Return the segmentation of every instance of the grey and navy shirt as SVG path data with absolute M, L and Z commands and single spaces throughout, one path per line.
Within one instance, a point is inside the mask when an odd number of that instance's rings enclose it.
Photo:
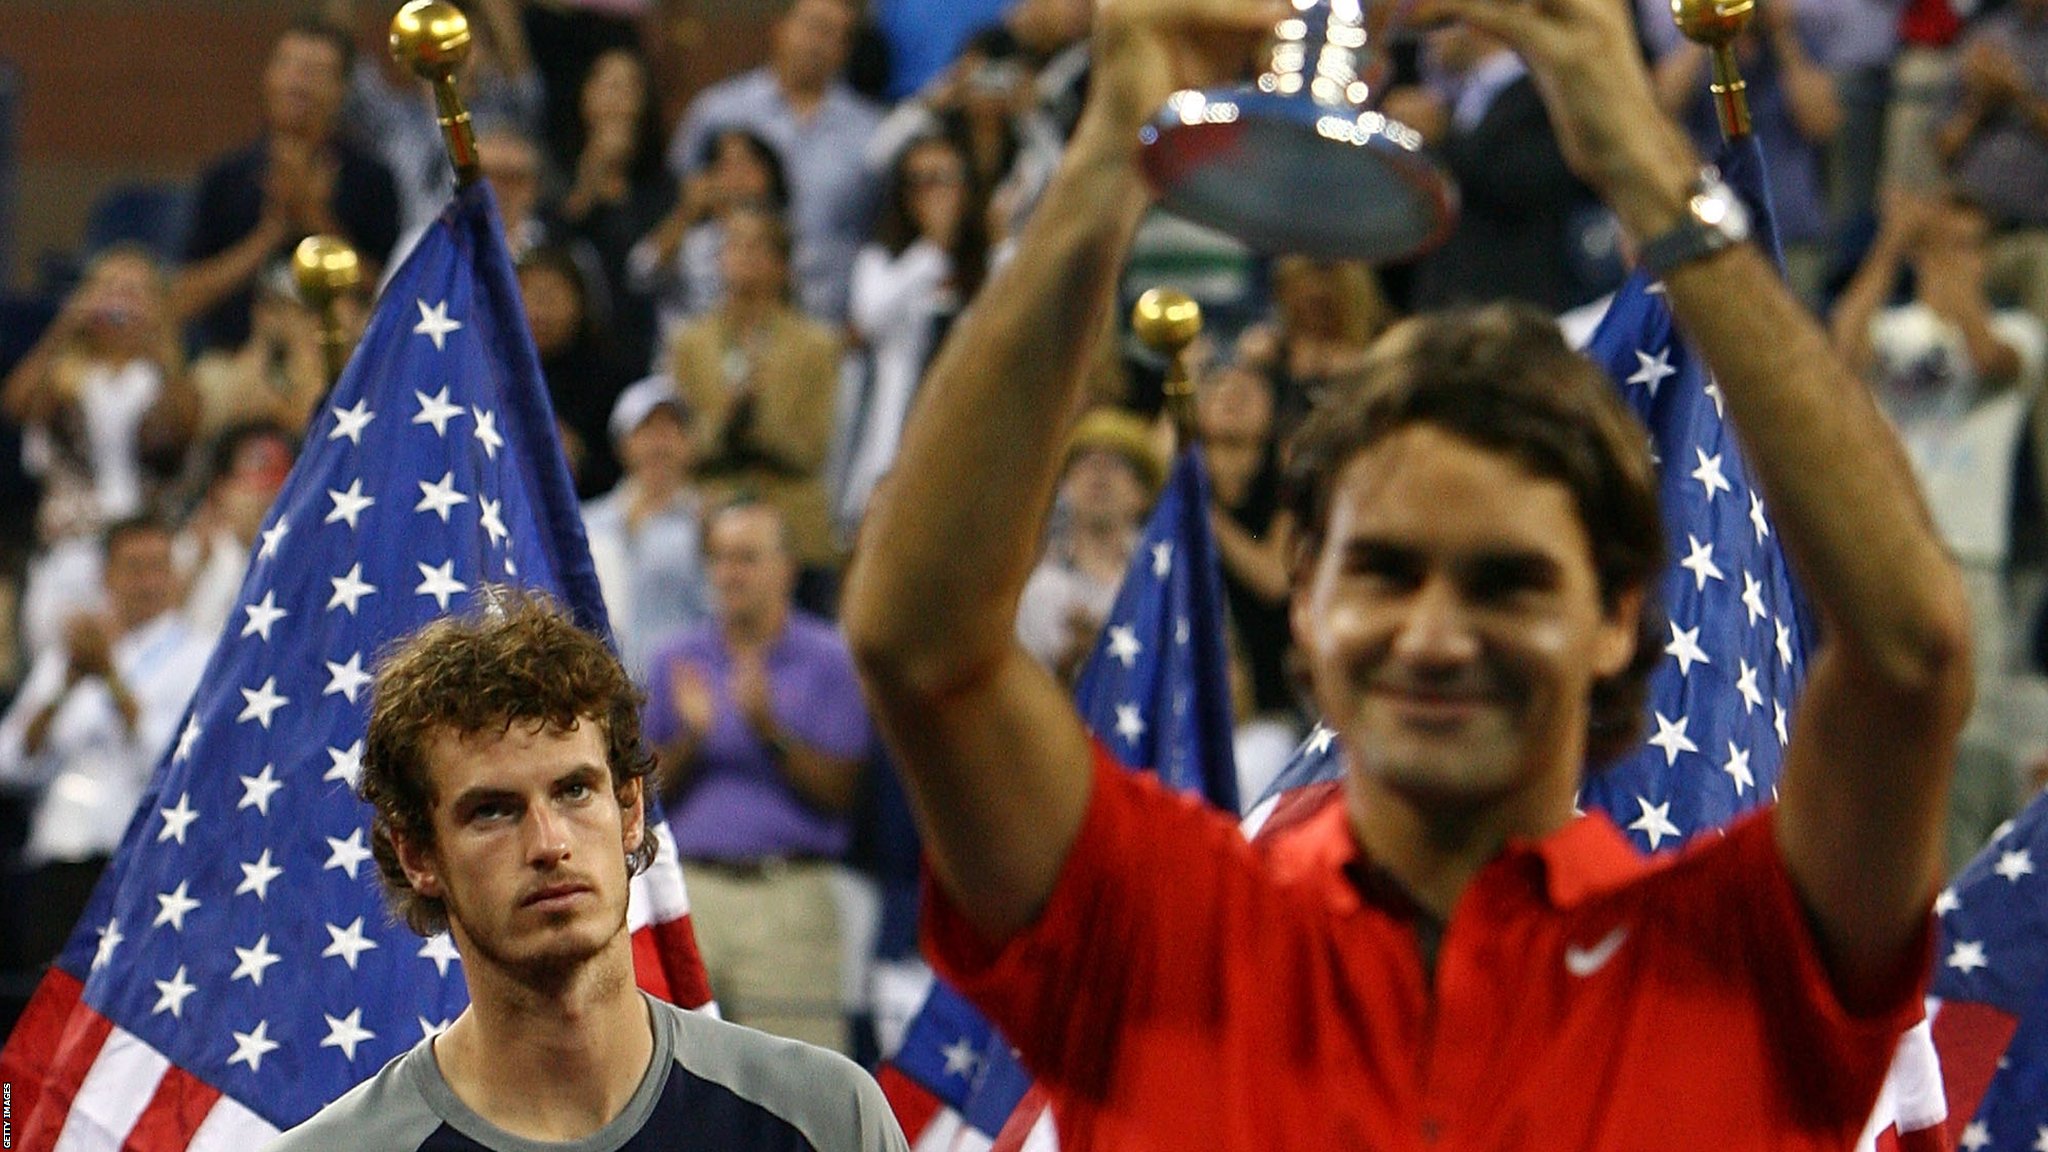
M 853 1062 L 822 1049 L 758 1032 L 649 998 L 655 1044 L 647 1074 L 622 1112 L 601 1130 L 580 1141 L 553 1143 L 530 1140 L 502 1131 L 461 1102 L 442 1076 L 428 1039 L 391 1061 L 379 1073 L 273 1143 L 269 1152 L 320 1152 L 342 1148 L 372 1152 L 686 1152 L 721 1150 L 776 1152 L 906 1152 L 907 1146 L 877 1084 Z

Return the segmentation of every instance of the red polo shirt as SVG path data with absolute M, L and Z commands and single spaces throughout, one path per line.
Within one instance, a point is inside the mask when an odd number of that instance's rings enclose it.
M 1918 981 L 1873 1015 L 1852 1018 L 1836 1001 L 1766 818 L 1752 818 L 1674 858 L 1644 860 L 1603 816 L 1586 816 L 1540 842 L 1513 844 L 1474 878 L 1444 930 L 1433 981 L 1424 970 L 1412 915 L 1361 892 L 1369 870 L 1338 803 L 1256 848 L 1227 819 L 1098 757 L 1092 800 L 1078 840 L 1039 922 L 998 947 L 980 938 L 935 886 L 927 884 L 926 948 L 941 971 L 1000 1025 L 1051 1094 L 1064 1152 L 1098 1149 L 1663 1149 L 1849 1149 L 1869 1115 L 1899 1035 L 1920 1013 Z

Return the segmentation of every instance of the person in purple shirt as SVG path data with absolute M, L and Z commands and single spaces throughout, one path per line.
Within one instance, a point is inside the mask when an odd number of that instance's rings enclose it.
M 849 1046 L 840 993 L 841 947 L 832 870 L 849 841 L 848 819 L 872 731 L 847 647 L 835 625 L 793 607 L 796 570 L 780 513 L 769 504 L 741 501 L 714 512 L 706 531 L 706 550 L 714 602 L 713 618 L 662 643 L 651 657 L 645 730 L 659 757 L 668 820 L 687 868 L 695 928 L 714 994 L 729 1019 L 842 1052 Z

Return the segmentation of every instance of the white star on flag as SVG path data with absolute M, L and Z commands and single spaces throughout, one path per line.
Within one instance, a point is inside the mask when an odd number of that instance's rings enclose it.
M 1756 682 L 1760 671 L 1746 660 L 1740 660 L 1736 690 L 1743 700 L 1746 713 L 1763 706 L 1764 697 Z
M 171 808 L 158 809 L 165 822 L 157 837 L 158 842 L 174 839 L 182 846 L 185 842 L 186 830 L 199 815 L 190 805 L 189 792 L 181 794 L 175 806 Z
M 421 410 L 412 418 L 411 424 L 431 425 L 439 436 L 445 437 L 447 424 L 450 419 L 465 414 L 461 406 L 449 402 L 449 389 L 444 387 L 431 398 L 422 391 L 415 390 L 414 394 Z
M 239 775 L 244 792 L 237 806 L 238 810 L 255 806 L 261 816 L 268 816 L 267 805 L 274 794 L 285 785 L 275 777 L 274 765 L 267 762 L 256 776 Z
M 1696 580 L 1696 590 L 1704 590 L 1709 579 L 1717 581 L 1725 579 L 1724 574 L 1713 562 L 1713 545 L 1699 540 L 1696 536 L 1688 534 L 1689 554 L 1680 562 L 1680 566 L 1692 572 Z
M 1991 1137 L 1987 1126 L 1982 1122 L 1973 1122 L 1967 1125 L 1959 1139 L 1960 1146 L 1968 1152 L 1980 1152 L 1991 1143 Z
M 1643 832 L 1649 840 L 1651 851 L 1655 853 L 1661 846 L 1662 840 L 1667 837 L 1676 838 L 1682 835 L 1681 830 L 1668 818 L 1672 804 L 1668 801 L 1660 805 L 1652 805 L 1645 797 L 1637 797 L 1642 812 L 1637 819 L 1629 825 L 1630 830 Z
M 414 590 L 416 594 L 435 598 L 440 611 L 447 612 L 451 596 L 467 591 L 468 585 L 452 576 L 454 563 L 451 559 L 435 568 L 423 563 L 416 563 L 423 578 L 422 583 Z
M 257 555 L 261 559 L 270 559 L 275 557 L 280 546 L 290 530 L 289 520 L 285 515 L 279 515 L 277 521 L 268 529 L 259 534 L 262 542 Z
M 357 879 L 360 865 L 371 858 L 374 853 L 363 843 L 363 829 L 357 828 L 352 830 L 349 837 L 345 839 L 325 837 L 331 852 L 323 866 L 323 870 L 337 869 L 344 870 L 351 880 Z
M 355 563 L 344 576 L 329 578 L 334 591 L 326 606 L 329 611 L 344 606 L 352 617 L 357 614 L 359 602 L 364 597 L 375 593 L 377 588 L 361 579 L 361 563 Z
M 189 896 L 189 880 L 182 880 L 173 891 L 159 893 L 156 897 L 160 905 L 160 910 L 152 926 L 161 926 L 168 924 L 176 931 L 183 932 L 185 915 L 201 906 L 201 902 Z
M 325 926 L 331 942 L 321 953 L 322 957 L 340 957 L 352 971 L 356 969 L 360 953 L 379 947 L 375 942 L 366 938 L 363 933 L 364 918 L 359 916 L 346 929 L 330 923 Z
M 1755 779 L 1749 762 L 1750 756 L 1749 752 L 1739 747 L 1731 740 L 1728 744 L 1729 757 L 1721 769 L 1732 779 L 1738 797 L 1755 786 Z
M 495 461 L 496 452 L 505 445 L 503 438 L 496 428 L 496 413 L 472 406 L 471 410 L 474 426 L 473 435 L 482 446 L 488 459 Z
M 1717 491 L 1732 492 L 1732 487 L 1725 477 L 1723 470 L 1723 454 L 1708 456 L 1703 449 L 1695 448 L 1698 466 L 1690 475 L 1704 487 L 1707 501 L 1711 505 Z
M 354 405 L 346 409 L 336 406 L 330 408 L 336 419 L 335 427 L 330 430 L 327 439 L 331 441 L 346 438 L 360 447 L 362 433 L 375 417 L 374 411 L 370 410 L 366 399 L 359 398 Z
M 1756 542 L 1760 544 L 1771 535 L 1762 502 L 1758 494 L 1753 491 L 1749 493 L 1749 518 L 1755 534 Z
M 979 1062 L 979 1058 L 972 1045 L 964 1035 L 943 1050 L 947 1076 L 956 1075 L 965 1078 L 970 1078 Z
M 445 300 L 429 306 L 424 299 L 416 300 L 421 318 L 412 330 L 416 334 L 427 335 L 433 342 L 437 351 L 445 351 L 445 336 L 463 328 L 462 322 L 449 318 L 447 311 L 448 305 Z
M 266 847 L 255 861 L 238 864 L 245 877 L 235 890 L 235 894 L 254 893 L 259 900 L 267 900 L 267 891 L 270 883 L 283 873 L 283 868 L 272 864 L 272 851 Z
M 1689 674 L 1693 664 L 1712 664 L 1711 660 L 1697 642 L 1701 630 L 1698 626 L 1689 630 L 1681 630 L 1675 621 L 1669 621 L 1672 640 L 1663 651 L 1675 657 L 1678 663 L 1681 676 Z
M 509 533 L 501 518 L 501 503 L 485 497 L 480 497 L 480 525 L 494 546 L 509 540 Z
M 1172 568 L 1173 547 L 1170 541 L 1162 541 L 1153 545 L 1152 552 L 1153 575 L 1157 579 L 1164 580 L 1170 575 Z
M 1137 659 L 1143 650 L 1142 645 L 1131 626 L 1118 624 L 1110 626 L 1108 630 L 1108 640 L 1107 651 L 1108 655 L 1119 662 L 1127 669 L 1134 667 Z
M 1653 356 L 1639 349 L 1634 352 L 1639 362 L 1637 371 L 1627 378 L 1626 383 L 1646 387 L 1651 397 L 1656 396 L 1663 380 L 1675 375 L 1677 370 L 1669 364 L 1670 350 L 1668 346 L 1661 348 Z
M 1146 721 L 1141 717 L 1139 707 L 1133 703 L 1117 705 L 1115 709 L 1116 716 L 1115 729 L 1118 735 L 1131 745 L 1135 745 L 1147 729 Z
M 1989 964 L 1982 941 L 1962 941 L 1958 940 L 1954 945 L 1949 955 L 1944 962 L 1946 966 L 1968 974 Z
M 175 1018 L 181 1019 L 183 1002 L 196 990 L 196 986 L 187 981 L 187 966 L 181 964 L 168 981 L 158 980 L 153 982 L 161 994 L 151 1012 L 152 1016 L 167 1011 Z
M 2003 852 L 1993 870 L 1998 875 L 2013 883 L 2017 883 L 2022 877 L 2033 873 L 2035 869 L 2030 853 L 2025 848 Z
M 1792 663 L 1791 634 L 1789 625 L 1781 621 L 1776 621 L 1774 625 L 1775 635 L 1775 646 L 1782 665 L 1789 668 Z
M 331 678 L 323 691 L 322 696 L 339 694 L 344 695 L 350 704 L 356 703 L 360 690 L 375 680 L 373 675 L 362 668 L 362 654 L 358 652 L 351 655 L 346 663 L 324 662 Z
M 422 493 L 420 501 L 414 506 L 414 511 L 427 511 L 436 514 L 444 524 L 448 522 L 451 509 L 468 502 L 469 496 L 455 490 L 452 470 L 445 473 L 439 482 L 417 481 Z
M 196 713 L 189 716 L 179 736 L 173 758 L 174 763 L 188 759 L 202 731 L 201 725 Z
M 1747 612 L 1749 624 L 1753 627 L 1760 619 L 1768 618 L 1769 612 L 1763 600 L 1763 586 L 1749 571 L 1743 571 L 1744 589 L 1741 599 Z
M 1783 703 L 1774 702 L 1774 728 L 1781 747 L 1789 745 L 1789 734 L 1788 727 L 1789 715 Z
M 1938 894 L 1934 902 L 1933 911 L 1936 916 L 1941 916 L 1960 909 L 1961 902 L 1954 886 L 1946 886 Z
M 363 753 L 363 741 L 357 740 L 347 749 L 340 749 L 329 746 L 326 750 L 331 762 L 330 767 L 322 778 L 326 781 L 342 781 L 353 791 L 358 785 L 362 770 L 361 758 Z
M 120 931 L 117 919 L 110 919 L 108 923 L 97 930 L 99 942 L 91 968 L 97 970 L 106 966 L 111 960 L 116 950 L 125 939 Z
M 266 731 L 270 728 L 274 713 L 289 702 L 288 698 L 276 692 L 276 677 L 267 677 L 259 689 L 239 689 L 245 700 L 245 706 L 237 717 L 238 722 L 246 722 L 255 718 Z
M 257 604 L 245 605 L 243 610 L 247 616 L 247 621 L 239 634 L 244 637 L 256 634 L 265 642 L 269 642 L 271 630 L 276 622 L 289 614 L 287 610 L 276 606 L 274 590 L 266 590 L 263 600 Z
M 439 975 L 445 978 L 451 963 L 459 962 L 460 957 L 449 933 L 445 931 L 427 938 L 415 955 L 433 962 Z
M 357 529 L 360 513 L 376 503 L 375 497 L 364 495 L 361 490 L 361 478 L 354 478 L 346 491 L 329 489 L 327 493 L 333 504 L 332 509 L 324 519 L 324 523 L 346 522 L 351 531 Z
M 280 1047 L 280 1043 L 267 1038 L 267 1020 L 261 1020 L 251 1032 L 233 1032 L 236 1051 L 228 1060 L 228 1064 L 246 1063 L 254 1073 L 260 1071 L 261 1057 Z
M 230 980 L 249 979 L 255 987 L 261 987 L 266 969 L 281 961 L 281 957 L 270 950 L 268 934 L 263 934 L 251 948 L 234 947 L 240 962 L 231 975 Z
M 1689 717 L 1679 717 L 1675 723 L 1660 713 L 1655 713 L 1654 718 L 1658 732 L 1646 742 L 1665 753 L 1667 765 L 1674 763 L 1680 752 L 1698 752 L 1698 746 L 1687 736 L 1687 729 L 1690 723 Z
M 375 1033 L 361 1026 L 362 1009 L 358 1007 L 343 1019 L 323 1013 L 323 1017 L 330 1029 L 329 1034 L 320 1043 L 320 1047 L 334 1047 L 342 1050 L 345 1059 L 351 1061 L 355 1060 L 356 1048 L 361 1042 L 374 1039 Z

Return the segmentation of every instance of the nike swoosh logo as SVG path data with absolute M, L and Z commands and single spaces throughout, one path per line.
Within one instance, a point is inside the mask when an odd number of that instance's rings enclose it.
M 1616 954 L 1628 936 L 1628 926 L 1618 926 L 1591 948 L 1568 946 L 1563 957 L 1567 969 L 1573 976 L 1583 978 L 1591 976 L 1605 966 Z

